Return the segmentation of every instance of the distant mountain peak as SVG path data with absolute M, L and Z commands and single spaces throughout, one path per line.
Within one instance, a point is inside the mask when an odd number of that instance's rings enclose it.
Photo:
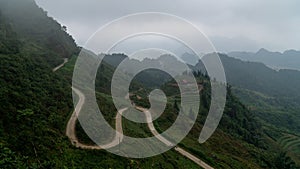
M 197 55 L 186 52 L 182 54 L 181 59 L 187 63 L 191 65 L 196 65 L 198 62 L 200 58 L 199 59 L 199 55 L 200 57 L 204 55 L 205 54 L 199 54 Z
M 270 51 L 266 50 L 268 49 L 262 48 L 258 50 L 257 53 L 268 53 Z
M 283 52 L 283 54 L 290 55 L 299 55 L 300 57 L 300 51 L 298 51 L 293 49 L 289 49 L 291 50 L 287 50 Z

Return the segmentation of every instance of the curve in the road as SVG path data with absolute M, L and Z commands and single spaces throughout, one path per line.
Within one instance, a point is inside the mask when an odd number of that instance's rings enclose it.
M 99 150 L 102 149 L 106 149 L 117 146 L 117 145 L 121 143 L 123 139 L 122 118 L 122 113 L 128 109 L 126 108 L 122 108 L 124 109 L 119 110 L 116 116 L 116 134 L 113 141 L 105 145 L 87 145 L 79 142 L 78 138 L 76 136 L 76 122 L 79 114 L 85 101 L 85 97 L 83 93 L 78 89 L 72 86 L 72 90 L 79 96 L 79 100 L 67 124 L 66 129 L 66 135 L 70 140 L 72 144 L 78 148 L 87 149 L 95 149 Z M 147 122 L 148 127 L 153 135 L 162 142 L 168 146 L 174 146 L 174 144 L 159 134 L 153 125 L 151 113 L 146 109 L 141 107 L 137 107 L 135 108 L 145 113 L 147 120 L 148 124 Z M 212 169 L 214 168 L 210 166 L 198 158 L 183 149 L 179 147 L 175 147 L 175 150 L 187 158 L 193 161 L 201 167 L 205 169 Z M 68 58 L 64 58 L 64 62 L 60 65 L 54 68 L 53 71 L 54 72 L 61 68 L 68 62 Z
M 159 134 L 155 128 L 152 121 L 153 121 L 152 118 L 151 114 L 147 109 L 140 107 L 136 106 L 135 108 L 138 110 L 139 110 L 145 113 L 147 121 L 147 123 L 148 127 L 153 135 L 162 142 L 166 145 L 169 146 L 174 146 L 174 144 Z
M 100 145 L 87 145 L 79 142 L 78 138 L 76 136 L 76 130 L 75 132 L 76 126 L 76 122 L 78 118 L 79 112 L 80 112 L 85 101 L 85 97 L 83 93 L 79 90 L 76 88 L 72 87 L 72 90 L 79 96 L 79 100 L 67 124 L 66 130 L 66 134 L 67 136 L 70 140 L 73 145 L 79 148 L 86 149 L 106 149 L 117 146 L 121 141 L 122 143 L 123 138 L 122 119 L 122 114 L 127 108 L 120 109 L 116 116 L 116 134 L 114 138 L 114 140 L 107 144 L 99 146 Z
M 155 128 L 152 121 L 152 117 L 150 112 L 146 109 L 141 107 L 136 106 L 136 110 L 137 109 L 145 113 L 147 120 L 148 127 L 153 135 L 167 146 L 174 146 L 174 144 L 159 134 Z M 191 160 L 200 166 L 205 169 L 212 169 L 214 168 L 210 166 L 204 162 L 200 159 L 183 149 L 179 147 L 176 146 L 174 149 L 181 154 L 187 158 Z
M 87 145 L 79 142 L 77 137 L 76 136 L 75 127 L 76 129 L 76 121 L 80 111 L 85 101 L 85 97 L 83 93 L 79 90 L 76 88 L 72 87 L 72 90 L 79 96 L 79 100 L 68 122 L 66 129 L 66 134 L 69 138 L 70 139 L 72 144 L 79 148 L 86 149 L 107 149 L 116 146 L 121 143 L 123 139 L 122 120 L 122 113 L 127 110 L 127 108 L 120 109 L 116 116 L 116 135 L 113 141 L 105 145 L 97 146 L 99 145 Z M 147 122 L 148 127 L 153 135 L 162 142 L 168 146 L 174 146 L 174 144 L 159 134 L 153 125 L 151 113 L 146 109 L 141 107 L 136 106 L 136 110 L 137 109 L 145 113 L 147 120 L 148 124 Z M 214 168 L 210 166 L 204 162 L 200 159 L 181 148 L 179 147 L 175 147 L 175 150 L 187 158 L 191 160 L 197 164 L 201 167 L 205 169 L 212 169 Z

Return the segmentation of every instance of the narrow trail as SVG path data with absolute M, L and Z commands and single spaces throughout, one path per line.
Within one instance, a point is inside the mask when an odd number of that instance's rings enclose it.
M 94 149 L 98 150 L 103 149 L 107 149 L 116 146 L 122 142 L 124 135 L 123 136 L 122 121 L 122 116 L 123 112 L 127 110 L 129 108 L 124 108 L 120 110 L 119 111 L 116 116 L 116 134 L 113 141 L 105 145 L 97 146 L 99 145 L 89 145 L 81 143 L 79 141 L 76 135 L 76 123 L 79 114 L 85 101 L 85 97 L 83 93 L 78 89 L 72 86 L 72 90 L 79 96 L 79 100 L 67 124 L 66 129 L 66 135 L 70 140 L 72 144 L 73 145 L 78 148 L 87 149 Z M 145 113 L 147 120 L 148 124 L 147 122 L 148 127 L 153 135 L 162 142 L 168 146 L 174 146 L 174 144 L 159 134 L 153 125 L 151 113 L 146 109 L 141 107 L 136 106 L 136 110 L 137 109 Z M 174 150 L 178 152 L 182 155 L 191 160 L 201 167 L 205 169 L 212 169 L 214 168 L 210 166 L 204 162 L 200 159 L 190 153 L 179 147 L 175 146 Z M 65 58 L 63 63 L 60 65 L 54 68 L 53 73 L 62 67 L 68 62 L 68 58 Z
M 64 62 L 56 67 L 55 68 L 54 67 L 52 71 L 55 72 L 61 68 L 68 62 L 68 58 L 64 58 Z

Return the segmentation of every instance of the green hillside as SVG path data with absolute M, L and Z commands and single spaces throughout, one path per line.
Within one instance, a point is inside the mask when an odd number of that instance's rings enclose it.
M 178 153 L 173 149 L 165 153 L 150 158 L 140 159 L 133 159 L 116 156 L 103 150 L 84 150 L 74 147 L 65 134 L 65 129 L 69 118 L 74 109 L 72 101 L 71 80 L 74 66 L 79 50 L 72 37 L 66 33 L 65 28 L 48 16 L 46 12 L 37 6 L 33 0 L 0 0 L 0 118 L 0 168 L 185 168 L 200 168 L 196 164 Z M 199 144 L 197 140 L 208 110 L 210 98 L 210 86 L 208 77 L 196 72 L 197 80 L 204 88 L 201 92 L 201 105 L 197 121 L 189 135 L 178 145 L 215 168 L 296 168 L 289 155 L 273 147 L 274 141 L 270 141 L 261 123 L 253 113 L 246 108 L 232 92 L 229 86 L 225 112 L 219 127 L 214 135 L 205 144 Z M 99 106 L 103 111 L 105 117 L 113 127 L 116 112 L 110 96 L 110 88 L 111 78 L 115 69 L 114 64 L 103 63 L 98 71 L 96 82 L 96 94 Z M 153 122 L 158 131 L 162 132 L 175 120 L 177 108 L 175 101 L 179 103 L 181 99 L 176 96 L 178 89 L 168 85 L 173 81 L 168 81 L 161 87 L 168 95 L 167 109 L 160 118 Z M 132 99 L 143 105 L 148 105 L 146 97 L 149 92 L 149 86 L 157 85 L 157 83 L 146 86 L 141 83 L 142 79 L 137 79 L 131 84 Z M 151 135 L 146 125 L 131 122 L 123 118 L 125 133 L 132 136 L 143 137 Z M 285 134 L 276 142 L 286 149 L 291 149 L 298 146 L 298 136 Z M 78 123 L 76 127 L 77 135 L 82 142 L 92 144 Z M 69 58 L 69 62 L 63 67 L 54 73 L 53 68 L 62 63 L 64 58 Z M 159 78 L 149 71 L 149 81 Z

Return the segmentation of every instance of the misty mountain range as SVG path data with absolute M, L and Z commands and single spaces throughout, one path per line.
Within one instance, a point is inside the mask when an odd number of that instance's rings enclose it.
M 66 127 L 75 107 L 72 101 L 72 77 L 79 51 L 85 51 L 76 44 L 72 36 L 66 32 L 66 28 L 52 18 L 32 0 L 0 0 L 0 7 L 0 168 L 131 168 L 135 169 L 144 168 L 200 168 L 197 164 L 178 153 L 173 149 L 162 154 L 144 159 L 130 158 L 118 156 L 103 150 L 89 149 L 84 149 L 74 146 L 74 140 L 69 140 L 66 134 Z M 224 67 L 228 83 L 226 105 L 222 119 L 218 128 L 211 138 L 203 144 L 199 144 L 198 139 L 210 106 L 210 79 L 205 74 L 205 68 L 202 62 L 196 57 L 188 53 L 183 54 L 181 59 L 188 63 L 194 74 L 200 89 L 200 106 L 197 121 L 186 138 L 181 141 L 178 145 L 214 168 L 276 168 L 281 169 L 285 168 L 298 169 L 300 164 L 300 72 L 295 70 L 274 70 L 267 66 L 282 67 L 294 69 L 299 69 L 299 52 L 291 50 L 283 53 L 270 52 L 263 49 L 256 53 L 240 52 L 219 55 Z M 153 88 L 159 88 L 168 93 L 166 108 L 161 117 L 153 122 L 154 127 L 160 132 L 167 130 L 174 122 L 178 115 L 180 100 L 178 87 L 169 75 L 158 70 L 147 70 L 138 74 L 131 84 L 130 99 L 139 105 L 145 107 L 149 106 L 148 95 Z M 117 112 L 110 92 L 112 76 L 121 61 L 128 58 L 123 54 L 106 54 L 103 65 L 99 66 L 95 84 L 97 103 L 109 125 L 115 126 Z M 146 124 L 135 123 L 123 117 L 124 135 L 137 138 L 153 137 Z M 175 71 L 183 65 L 178 60 L 168 55 L 163 55 L 156 60 L 147 58 L 142 61 L 134 60 L 127 65 L 129 69 L 135 66 L 154 65 L 166 62 L 171 64 L 170 71 Z M 79 122 L 73 128 L 80 143 L 91 145 L 95 144 L 86 134 Z M 86 64 L 95 64 L 97 55 L 88 52 Z M 62 64 L 67 57 L 68 61 L 56 71 L 52 69 Z M 247 61 L 257 57 L 263 60 Z M 202 57 L 210 57 L 209 53 Z M 78 95 L 73 95 L 76 100 Z
M 272 68 L 277 70 L 280 69 L 291 69 L 300 70 L 300 51 L 292 50 L 287 50 L 282 53 L 278 52 L 272 52 L 263 48 L 258 51 L 254 53 L 255 52 L 232 52 L 228 53 L 228 56 L 241 59 L 245 61 L 260 62 Z

